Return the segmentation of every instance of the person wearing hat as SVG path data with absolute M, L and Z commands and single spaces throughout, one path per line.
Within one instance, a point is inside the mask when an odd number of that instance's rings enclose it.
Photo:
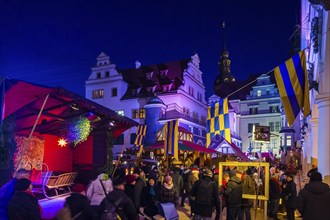
M 100 206 L 105 208 L 106 201 L 104 200 L 108 200 L 108 201 L 113 203 L 117 207 L 116 211 L 118 215 L 119 215 L 121 220 L 133 220 L 137 218 L 138 217 L 135 206 L 132 200 L 127 196 L 125 192 L 125 188 L 126 180 L 117 176 L 116 175 L 113 179 L 113 191 L 110 192 L 102 202 Z
M 22 168 L 16 171 L 12 180 L 8 182 L 0 188 L 0 220 L 7 220 L 8 218 L 8 204 L 15 192 L 15 186 L 18 180 L 22 178 L 30 179 L 30 171 Z
M 220 208 L 221 206 L 220 201 L 217 184 L 216 183 L 213 179 L 213 172 L 209 169 L 204 169 L 203 174 L 203 175 L 200 179 L 195 182 L 191 190 L 190 194 L 195 197 L 195 206 L 194 211 L 195 219 L 211 219 L 213 213 L 214 207 L 216 211 L 216 215 L 215 220 L 219 220 L 220 218 Z
M 296 203 L 296 207 L 302 216 L 303 220 L 315 220 L 313 219 L 324 220 L 329 219 L 330 213 L 330 189 L 328 184 L 322 182 L 322 174 L 318 172 L 313 172 L 310 178 L 310 182 L 305 185 L 303 189 L 299 192 Z
M 93 180 L 87 189 L 86 194 L 86 195 L 90 202 L 91 207 L 93 208 L 95 213 L 99 213 L 100 204 L 107 194 L 113 190 L 113 186 L 112 181 L 106 173 L 100 173 L 94 181 Z
M 297 194 L 296 185 L 294 181 L 293 180 L 293 176 L 290 174 L 288 174 L 287 177 L 287 183 L 283 189 L 283 191 L 282 196 L 285 201 L 285 205 L 287 213 L 287 219 L 290 220 L 294 220 L 295 218 L 294 212 L 296 207 L 296 202 Z
M 157 178 L 155 176 L 151 175 L 149 175 L 148 183 L 143 189 L 141 195 L 141 206 L 142 206 L 144 210 L 143 209 L 144 214 L 151 218 L 156 215 L 158 214 L 158 209 L 156 203 L 159 197 L 160 188 L 156 183 Z
M 227 211 L 227 220 L 233 220 L 238 218 L 238 216 L 240 209 L 242 201 L 242 193 L 243 195 L 242 188 L 242 181 L 236 174 L 236 170 L 234 169 L 229 171 L 229 176 L 230 178 L 226 185 L 225 195 L 226 199 Z
M 31 181 L 29 179 L 24 178 L 17 180 L 17 181 L 15 185 L 15 193 L 11 200 L 9 201 L 8 208 L 8 219 L 11 220 L 23 219 L 26 220 L 37 220 L 41 219 L 41 208 L 39 204 L 37 199 L 31 191 L 32 189 Z

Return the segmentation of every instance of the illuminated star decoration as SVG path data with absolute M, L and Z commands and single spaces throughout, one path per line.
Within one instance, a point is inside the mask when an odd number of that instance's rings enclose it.
M 60 138 L 58 141 L 58 145 L 62 147 L 65 147 L 67 145 L 67 141 L 63 138 Z

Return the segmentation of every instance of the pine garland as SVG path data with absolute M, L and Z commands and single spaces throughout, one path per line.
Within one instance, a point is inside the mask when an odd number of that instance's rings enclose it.
M 14 157 L 15 153 L 17 150 L 17 144 L 15 138 L 16 125 L 15 122 L 15 118 L 12 114 L 12 116 L 7 117 L 0 126 L 0 168 L 3 169 L 9 169 L 14 170 Z

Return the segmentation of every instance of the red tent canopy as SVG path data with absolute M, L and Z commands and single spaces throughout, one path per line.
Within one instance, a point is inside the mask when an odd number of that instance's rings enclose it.
M 3 77 L 0 78 L 1 88 L 1 111 L 2 109 L 1 120 L 15 113 L 15 118 L 17 130 L 18 133 L 28 134 L 31 132 L 40 112 L 41 114 L 34 131 L 43 134 L 52 134 L 60 136 L 67 128 L 66 125 L 67 121 L 73 118 L 81 116 L 89 117 L 92 122 L 92 126 L 94 131 L 100 130 L 111 127 L 114 131 L 114 136 L 116 137 L 129 128 L 138 125 L 138 123 L 124 116 L 120 116 L 114 111 L 69 91 L 65 89 L 56 87 L 46 87 L 18 80 L 10 79 Z

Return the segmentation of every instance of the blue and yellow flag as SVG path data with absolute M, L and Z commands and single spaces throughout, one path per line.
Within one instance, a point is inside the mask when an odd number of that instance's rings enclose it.
M 146 131 L 147 125 L 138 125 L 138 127 L 136 131 L 136 138 L 134 143 L 138 149 L 138 153 L 139 151 L 140 155 L 142 155 L 143 147 L 143 141 L 146 134 Z
M 179 135 L 178 128 L 178 120 L 171 120 L 173 121 L 166 122 L 163 129 L 164 143 L 164 152 L 165 156 L 169 155 L 173 155 L 175 159 L 179 160 L 178 159 L 178 139 Z
M 212 102 L 208 107 L 207 125 L 206 144 L 207 148 L 210 144 L 212 139 L 216 134 L 220 134 L 222 136 L 230 143 L 231 143 L 230 127 L 229 119 L 228 102 L 228 98 L 224 98 L 226 99 L 220 99 L 220 101 L 218 102 Z
M 308 83 L 308 79 L 306 66 L 306 62 L 305 51 L 301 51 L 295 55 L 284 63 L 275 68 L 274 71 L 276 82 L 280 95 L 281 99 L 286 115 L 289 126 L 291 127 L 295 119 L 301 110 L 303 109 L 303 113 L 305 117 L 310 113 L 309 92 Z

